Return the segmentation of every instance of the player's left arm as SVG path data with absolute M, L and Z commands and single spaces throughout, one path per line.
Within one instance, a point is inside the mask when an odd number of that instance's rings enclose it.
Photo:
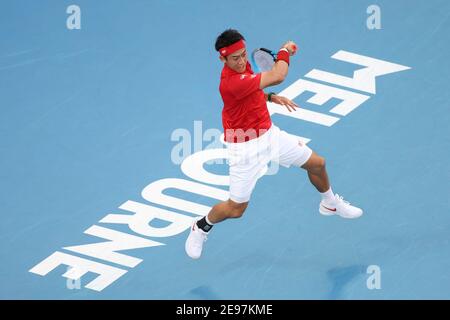
M 274 94 L 272 94 L 271 97 L 270 102 L 285 106 L 288 110 L 289 112 L 294 111 L 295 111 L 295 108 L 299 108 L 300 107 L 291 100 L 285 97 Z M 270 101 L 268 99 L 268 93 L 264 93 L 266 101 Z

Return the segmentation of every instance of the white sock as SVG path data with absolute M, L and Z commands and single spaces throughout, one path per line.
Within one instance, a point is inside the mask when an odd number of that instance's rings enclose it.
M 206 222 L 210 225 L 214 225 L 214 223 L 211 223 L 210 220 L 209 221 L 207 214 L 205 217 Z
M 323 193 L 320 193 L 321 196 L 324 201 L 328 203 L 333 203 L 335 201 L 335 197 L 330 185 L 330 187 L 329 190 Z

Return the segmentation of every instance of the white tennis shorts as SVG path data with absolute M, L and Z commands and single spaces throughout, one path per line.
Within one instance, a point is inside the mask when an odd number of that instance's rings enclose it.
M 290 166 L 301 167 L 310 158 L 312 151 L 308 146 L 303 143 L 296 137 L 280 129 L 272 123 L 271 128 L 265 133 L 257 138 L 245 142 L 237 143 L 227 143 L 230 183 L 230 199 L 235 202 L 240 203 L 246 202 L 250 200 L 251 194 L 256 184 L 257 180 L 267 172 L 268 164 L 272 161 L 276 164 L 289 168 Z

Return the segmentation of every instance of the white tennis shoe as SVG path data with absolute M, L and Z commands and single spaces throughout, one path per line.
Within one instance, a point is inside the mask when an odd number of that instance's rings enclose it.
M 207 233 L 200 229 L 196 224 L 198 219 L 195 219 L 190 229 L 190 233 L 185 243 L 185 250 L 188 256 L 192 258 L 192 259 L 196 259 L 200 258 L 202 251 L 204 242 L 206 242 L 207 238 Z
M 352 219 L 360 217 L 363 213 L 363 210 L 357 207 L 353 206 L 347 201 L 344 200 L 342 196 L 335 194 L 335 200 L 331 202 L 326 202 L 323 200 L 320 202 L 319 211 L 322 215 L 330 216 L 331 215 L 338 215 L 344 218 Z

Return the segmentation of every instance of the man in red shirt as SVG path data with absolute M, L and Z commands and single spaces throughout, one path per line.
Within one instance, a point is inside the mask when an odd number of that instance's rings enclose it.
M 185 244 L 185 250 L 190 258 L 197 259 L 201 256 L 204 242 L 213 225 L 229 218 L 238 218 L 242 216 L 247 207 L 253 190 L 258 179 L 265 174 L 269 162 L 273 161 L 285 167 L 293 166 L 305 169 L 311 182 L 319 192 L 322 199 L 319 206 L 319 212 L 324 215 L 338 215 L 344 218 L 356 218 L 362 216 L 363 210 L 351 205 L 340 196 L 332 192 L 325 166 L 325 159 L 314 152 L 294 136 L 280 129 L 272 123 L 267 107 L 266 101 L 284 105 L 291 113 L 298 107 L 293 101 L 273 93 L 264 94 L 263 89 L 282 83 L 287 75 L 290 59 L 296 52 L 297 48 L 294 42 L 288 41 L 282 46 L 277 55 L 277 60 L 270 71 L 254 74 L 248 61 L 244 38 L 237 30 L 229 29 L 218 36 L 215 46 L 224 65 L 219 89 L 224 103 L 222 118 L 225 139 L 229 155 L 230 195 L 229 200 L 216 204 L 206 216 L 194 221 Z

